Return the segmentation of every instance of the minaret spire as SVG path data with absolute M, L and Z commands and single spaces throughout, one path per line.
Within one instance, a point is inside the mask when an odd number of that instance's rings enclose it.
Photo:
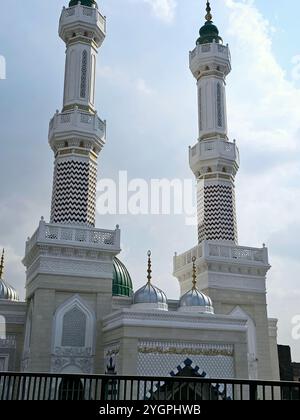
M 192 262 L 193 262 L 192 277 L 193 288 L 191 289 L 196 290 L 197 288 L 197 274 L 196 270 L 197 272 L 196 265 L 196 257 L 193 257 Z
M 0 267 L 0 279 L 2 279 L 4 270 L 4 262 L 5 250 L 3 249 L 1 258 Z
M 212 17 L 213 17 L 211 13 L 211 8 L 210 3 L 211 2 L 207 1 L 206 6 L 206 11 L 207 13 L 205 17 L 206 21 L 212 21 Z
M 151 284 L 152 274 L 152 269 L 151 254 L 152 256 L 150 249 L 147 254 L 148 256 L 148 268 L 147 272 L 148 274 L 147 278 L 148 280 L 148 284 Z

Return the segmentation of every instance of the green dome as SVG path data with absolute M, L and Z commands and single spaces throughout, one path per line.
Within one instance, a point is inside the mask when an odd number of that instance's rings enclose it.
M 76 6 L 79 2 L 80 1 L 81 1 L 81 5 L 83 6 L 92 7 L 94 4 L 97 8 L 97 4 L 95 0 L 71 0 L 69 4 L 69 7 Z
M 217 43 L 222 43 L 223 41 L 221 37 L 219 36 L 219 32 L 218 28 L 214 25 L 212 21 L 212 17 L 210 3 L 211 2 L 207 1 L 206 10 L 207 13 L 205 17 L 206 21 L 206 23 L 201 27 L 199 32 L 200 36 L 195 44 L 199 45 L 204 44 L 211 43 L 215 41 Z
M 207 21 L 203 27 L 202 26 L 199 32 L 200 36 L 197 41 L 196 43 L 197 45 L 211 43 L 215 41 L 217 43 L 222 43 L 222 39 L 219 35 L 219 31 L 217 27 L 214 25 L 212 21 Z
M 131 297 L 133 293 L 133 286 L 130 274 L 125 266 L 118 258 L 114 258 L 113 282 L 113 291 L 112 289 L 113 296 L 122 296 Z

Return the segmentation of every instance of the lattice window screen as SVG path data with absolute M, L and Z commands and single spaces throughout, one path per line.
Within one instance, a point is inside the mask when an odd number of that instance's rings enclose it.
M 88 55 L 86 50 L 84 50 L 82 54 L 82 62 L 81 75 L 80 94 L 81 98 L 85 98 L 86 96 L 87 78 L 87 67 Z
M 219 82 L 217 85 L 217 111 L 218 123 L 218 127 L 222 127 L 223 125 L 222 105 L 222 90 L 221 85 Z
M 86 316 L 79 308 L 75 307 L 64 315 L 63 319 L 62 342 L 62 346 L 67 347 L 85 347 L 86 323 L 87 323 Z

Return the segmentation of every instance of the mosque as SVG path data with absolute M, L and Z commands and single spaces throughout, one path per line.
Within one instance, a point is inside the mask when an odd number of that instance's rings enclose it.
M 50 221 L 41 219 L 36 230 L 26 243 L 23 263 L 26 268 L 26 301 L 19 301 L 17 292 L 6 280 L 4 274 L 4 251 L 0 266 L 0 313 L 6 320 L 6 335 L 0 338 L 0 371 L 42 372 L 62 373 L 173 376 L 183 372 L 187 376 L 279 380 L 277 344 L 277 320 L 268 318 L 266 299 L 266 275 L 270 268 L 267 247 L 257 248 L 240 245 L 238 241 L 235 202 L 235 177 L 239 168 L 239 152 L 236 142 L 228 139 L 225 80 L 231 69 L 230 47 L 224 43 L 212 19 L 210 3 L 206 4 L 206 17 L 195 46 L 189 54 L 190 68 L 197 84 L 199 131 L 197 141 L 189 150 L 189 163 L 197 181 L 198 225 L 198 243 L 181 255 L 175 254 L 173 275 L 180 286 L 178 300 L 170 300 L 155 281 L 150 250 L 144 286 L 135 292 L 131 275 L 120 259 L 120 228 L 107 230 L 95 227 L 97 167 L 98 157 L 106 141 L 106 122 L 101 119 L 95 108 L 95 87 L 97 55 L 106 35 L 106 21 L 94 0 L 72 0 L 62 11 L 59 23 L 59 34 L 66 46 L 65 78 L 62 110 L 56 112 L 49 124 L 49 144 L 54 154 L 53 190 Z

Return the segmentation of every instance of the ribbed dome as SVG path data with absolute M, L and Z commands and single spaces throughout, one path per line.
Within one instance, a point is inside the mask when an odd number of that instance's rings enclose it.
M 192 312 L 205 313 L 209 313 L 213 314 L 214 312 L 213 305 L 211 300 L 208 296 L 201 292 L 196 288 L 191 289 L 191 290 L 181 297 L 180 301 L 179 306 L 180 311 Z
M 199 32 L 200 36 L 195 44 L 199 45 L 204 44 L 211 43 L 215 41 L 217 43 L 222 43 L 223 41 L 221 37 L 219 36 L 219 32 L 218 28 L 214 25 L 212 21 L 207 21 L 203 27 L 202 26 Z
M 192 281 L 193 285 L 192 289 L 182 296 L 179 302 L 179 311 L 183 312 L 206 313 L 210 314 L 214 314 L 213 304 L 210 298 L 206 295 L 198 290 L 197 285 L 197 274 L 196 261 L 196 257 L 193 257 L 192 260 L 193 264 L 192 269 Z
M 97 4 L 96 1 L 92 0 L 71 0 L 69 4 L 69 8 L 70 7 L 77 5 L 79 2 L 80 1 L 82 6 L 84 6 L 91 7 L 95 5 L 97 8 Z
M 114 258 L 113 275 L 113 296 L 124 296 L 131 297 L 133 293 L 133 286 L 131 277 L 126 267 L 118 258 Z
M 0 279 L 0 299 L 14 301 L 19 301 L 19 297 L 17 291 L 5 281 L 2 279 Z
M 150 303 L 159 304 L 167 304 L 167 298 L 164 292 L 150 283 L 148 283 L 140 289 L 134 294 L 133 303 L 136 304 Z
M 4 267 L 4 258 L 5 250 L 3 249 L 1 258 L 0 263 L 0 299 L 14 301 L 18 301 L 19 299 L 18 293 L 17 293 L 15 289 L 11 286 L 3 279 Z
M 160 289 L 152 284 L 151 279 L 151 272 L 152 274 L 151 265 L 152 267 L 151 258 L 151 253 L 152 252 L 148 251 L 148 271 L 147 269 L 148 277 L 147 275 L 148 282 L 134 294 L 133 299 L 133 306 L 137 309 L 148 310 L 146 309 L 153 310 L 161 310 L 168 311 L 168 302 L 166 294 Z

